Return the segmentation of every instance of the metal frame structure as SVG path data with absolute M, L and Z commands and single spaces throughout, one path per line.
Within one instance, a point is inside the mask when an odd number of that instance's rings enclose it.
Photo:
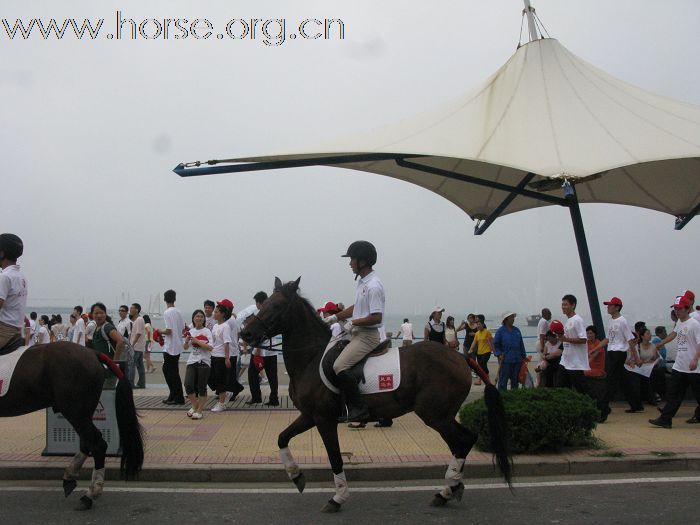
M 301 159 L 219 165 L 230 161 L 215 160 L 183 164 L 179 164 L 173 171 L 181 177 L 186 177 L 301 167 L 316 166 L 339 166 L 349 163 L 383 160 L 393 160 L 401 167 L 507 192 L 507 196 L 491 215 L 475 226 L 475 235 L 481 235 L 503 212 L 518 195 L 569 208 L 593 323 L 597 330 L 600 338 L 604 338 L 605 334 L 593 271 L 580 209 L 574 186 L 567 181 L 563 185 L 565 196 L 559 197 L 526 189 L 527 184 L 537 175 L 529 172 L 516 187 L 494 181 L 487 180 L 406 160 L 418 158 L 418 155 L 384 154 L 353 154 Z

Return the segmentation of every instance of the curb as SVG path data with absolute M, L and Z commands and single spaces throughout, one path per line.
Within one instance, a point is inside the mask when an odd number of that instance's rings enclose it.
M 513 477 L 568 476 L 632 473 L 700 471 L 700 454 L 679 454 L 671 457 L 660 457 L 652 455 L 640 455 L 632 457 L 614 458 L 600 457 L 578 458 L 567 457 L 541 459 L 532 457 L 515 459 Z M 268 465 L 224 465 L 216 464 L 194 465 L 155 465 L 146 466 L 139 475 L 139 482 L 266 483 L 283 483 L 289 481 L 281 464 Z M 444 476 L 446 464 L 427 463 L 416 463 L 409 465 L 383 464 L 347 465 L 345 469 L 349 480 L 365 482 L 378 481 L 441 480 Z M 13 481 L 61 480 L 65 466 L 8 462 L 0 462 L 0 480 Z M 496 478 L 500 477 L 491 461 L 468 462 L 465 466 L 465 476 L 471 478 Z M 325 482 L 331 478 L 330 467 L 322 465 L 301 465 L 308 482 Z M 106 479 L 119 479 L 118 466 L 106 464 Z M 82 468 L 80 479 L 89 480 L 91 476 L 91 469 Z

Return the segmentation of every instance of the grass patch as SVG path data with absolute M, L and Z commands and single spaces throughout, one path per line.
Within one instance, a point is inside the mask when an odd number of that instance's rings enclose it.
M 598 454 L 594 454 L 594 457 L 607 457 L 616 458 L 625 457 L 625 453 L 621 451 L 617 450 L 609 450 Z

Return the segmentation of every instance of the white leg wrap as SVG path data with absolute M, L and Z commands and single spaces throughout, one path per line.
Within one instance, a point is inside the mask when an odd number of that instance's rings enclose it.
M 448 486 L 453 487 L 457 485 L 462 481 L 463 469 L 465 463 L 465 459 L 459 459 L 453 456 L 449 464 L 445 474 L 445 478 Z
M 90 498 L 94 500 L 100 497 L 102 494 L 105 477 L 105 469 L 104 468 L 97 470 L 94 469 L 92 475 L 92 479 L 86 495 Z
M 296 463 L 289 448 L 285 446 L 285 448 L 280 449 L 280 457 L 285 467 L 285 469 L 290 480 L 292 480 L 298 476 L 301 472 L 300 468 Z
M 63 479 L 68 480 L 76 480 L 79 476 L 80 470 L 88 457 L 88 455 L 81 452 L 78 452 L 71 460 L 70 464 L 65 468 Z
M 349 491 L 346 478 L 344 471 L 343 470 L 340 474 L 334 475 L 334 480 L 336 492 L 332 499 L 337 503 L 342 505 L 344 503 L 349 499 Z
M 451 490 L 462 482 L 462 475 L 465 459 L 459 459 L 453 456 L 449 464 L 445 474 L 446 486 L 440 491 L 440 495 L 447 500 L 451 499 L 453 495 L 453 490 Z

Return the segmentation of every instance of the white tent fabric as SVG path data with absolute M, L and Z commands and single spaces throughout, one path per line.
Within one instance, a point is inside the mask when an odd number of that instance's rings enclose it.
M 446 104 L 395 124 L 353 137 L 292 152 L 235 159 L 235 162 L 262 162 L 315 158 L 340 155 L 382 153 L 417 155 L 410 161 L 513 186 L 517 185 L 528 172 L 537 175 L 529 186 L 562 197 L 559 183 L 541 184 L 548 179 L 567 179 L 576 185 L 579 202 L 601 202 L 634 205 L 676 215 L 686 214 L 698 205 L 700 198 L 700 107 L 676 101 L 647 92 L 613 77 L 572 54 L 555 39 L 541 39 L 522 46 L 507 63 L 481 86 Z M 392 160 L 356 162 L 339 166 L 388 176 L 416 184 L 445 197 L 474 218 L 487 217 L 509 193 L 403 167 Z M 518 195 L 502 214 L 510 213 L 549 204 L 544 201 Z

